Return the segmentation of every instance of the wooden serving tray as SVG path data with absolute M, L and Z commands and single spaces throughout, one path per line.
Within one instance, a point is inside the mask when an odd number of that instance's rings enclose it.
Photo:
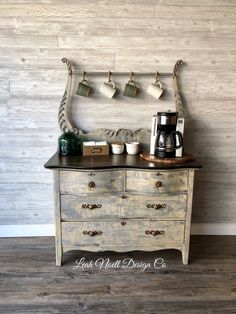
M 151 155 L 147 152 L 141 152 L 140 155 L 140 157 L 148 161 L 156 163 L 165 164 L 177 164 L 185 162 L 194 160 L 194 158 L 191 154 L 185 153 L 184 153 L 182 157 L 167 158 L 163 158 L 152 155 Z

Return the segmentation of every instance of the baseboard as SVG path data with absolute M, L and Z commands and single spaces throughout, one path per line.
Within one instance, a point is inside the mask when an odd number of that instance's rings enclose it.
M 34 225 L 0 225 L 0 237 L 24 237 L 45 236 L 55 236 L 55 228 L 54 224 L 36 224 Z M 191 234 L 196 235 L 236 235 L 236 223 L 193 223 L 191 227 Z
M 0 237 L 25 237 L 44 236 L 55 236 L 55 228 L 54 224 L 36 224 L 32 225 L 28 224 L 30 225 L 0 225 Z
M 236 235 L 236 223 L 193 223 L 191 226 L 191 234 L 196 235 Z

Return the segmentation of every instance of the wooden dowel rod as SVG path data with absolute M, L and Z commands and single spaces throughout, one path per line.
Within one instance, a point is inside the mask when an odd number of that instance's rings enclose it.
M 134 74 L 134 76 L 153 76 L 155 79 L 156 73 L 157 72 L 134 72 L 132 71 Z M 104 75 L 104 76 L 108 75 L 108 72 L 110 71 L 85 71 L 86 73 L 86 75 Z M 131 71 L 130 72 L 112 72 L 111 70 L 112 76 L 126 75 L 130 75 Z M 158 72 L 160 76 L 173 76 L 174 73 L 172 72 L 164 72 L 162 73 Z M 73 72 L 72 70 L 72 75 L 83 75 L 83 71 L 78 71 L 74 70 Z

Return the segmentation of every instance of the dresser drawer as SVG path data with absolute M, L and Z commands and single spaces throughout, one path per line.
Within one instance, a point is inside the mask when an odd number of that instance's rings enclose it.
M 113 171 L 88 171 L 84 172 L 78 171 L 60 171 L 60 190 L 62 194 L 73 194 L 75 195 L 81 193 L 86 193 L 90 194 L 95 193 L 119 192 L 124 190 L 124 171 Z
M 127 170 L 126 175 L 126 190 L 129 192 L 137 192 L 154 193 L 179 192 L 187 192 L 188 172 L 186 171 L 168 171 L 164 172 L 158 171 L 139 171 Z
M 61 217 L 63 221 L 74 221 L 90 219 L 92 220 L 101 218 L 105 219 L 122 218 L 145 218 L 179 220 L 184 220 L 187 206 L 187 194 L 166 195 L 164 194 L 159 196 L 149 195 L 123 195 L 125 194 L 118 195 L 114 195 L 93 195 L 89 196 L 61 195 Z
M 87 196 L 61 195 L 61 216 L 62 220 L 67 221 L 74 221 L 90 219 L 95 219 L 104 218 L 102 219 L 116 218 L 121 216 L 120 211 L 123 204 L 123 200 L 120 195 L 93 195 Z
M 157 219 L 184 220 L 186 215 L 187 205 L 187 194 L 178 194 L 170 195 L 166 194 L 158 195 L 137 195 L 127 194 L 123 200 L 121 208 L 121 218 L 148 218 Z
M 183 243 L 184 237 L 184 228 L 185 224 L 184 221 L 173 221 L 127 220 L 116 220 L 118 221 L 102 222 L 62 222 L 62 245 L 74 247 L 87 246 L 119 246 L 133 246 L 138 245 L 149 246 L 157 244 L 165 245 L 166 244 Z

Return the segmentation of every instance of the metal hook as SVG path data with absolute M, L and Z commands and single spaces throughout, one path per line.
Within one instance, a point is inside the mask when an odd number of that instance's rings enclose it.
M 109 84 L 112 80 L 111 81 L 112 72 L 110 71 L 108 71 L 108 82 Z
M 158 71 L 156 71 L 156 73 L 155 82 L 159 82 L 159 79 L 160 75 Z
M 87 72 L 83 71 L 82 81 L 86 81 L 86 73 Z
M 129 82 L 134 82 L 133 77 L 134 73 L 131 71 L 130 73 Z

